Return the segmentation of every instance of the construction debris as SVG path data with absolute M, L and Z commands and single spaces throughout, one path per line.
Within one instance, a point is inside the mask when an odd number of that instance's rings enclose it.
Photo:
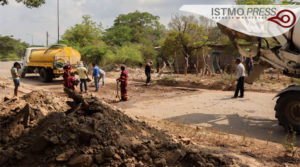
M 216 151 L 202 150 L 196 146 L 191 145 L 188 147 L 174 141 L 172 137 L 161 131 L 149 126 L 144 122 L 140 122 L 132 119 L 126 115 L 121 111 L 94 97 L 89 97 L 85 98 L 70 91 L 65 90 L 74 101 L 67 102 L 67 97 L 58 101 L 54 100 L 62 98 L 45 92 L 35 92 L 25 95 L 21 100 L 13 99 L 8 100 L 2 103 L 0 109 L 0 126 L 1 130 L 0 151 L 0 166 L 39 166 L 43 164 L 48 164 L 48 166 L 67 166 L 86 167 L 91 166 L 95 167 L 100 166 L 205 166 L 229 166 L 235 164 L 235 158 L 220 154 Z M 47 112 L 42 111 L 47 107 L 52 108 Z M 67 103 L 70 107 L 66 108 Z M 38 103 L 39 108 L 35 103 Z

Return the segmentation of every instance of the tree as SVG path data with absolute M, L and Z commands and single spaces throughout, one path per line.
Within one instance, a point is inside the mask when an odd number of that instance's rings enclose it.
M 169 62 L 175 62 L 177 59 L 177 55 L 181 53 L 183 48 L 182 47 L 179 43 L 178 40 L 179 33 L 178 32 L 173 30 L 169 32 L 166 38 L 161 41 L 162 43 L 161 53 L 161 57 L 164 62 L 168 62 L 168 64 L 172 64 Z M 177 71 L 175 72 L 179 73 L 179 70 L 177 62 L 176 61 L 175 67 L 176 65 L 176 69 L 173 71 Z
M 107 29 L 107 31 L 103 39 L 108 45 L 112 46 L 114 45 L 121 46 L 131 41 L 132 39 L 131 33 L 131 29 L 129 27 L 125 26 L 118 26 L 116 27 Z
M 274 4 L 275 2 L 275 0 L 236 0 L 236 4 L 241 5 L 263 5 Z
M 143 12 L 135 11 L 136 12 L 126 14 L 122 14 L 117 17 L 114 21 L 114 25 L 110 28 L 106 30 L 104 39 L 107 44 L 120 46 L 124 44 L 129 42 L 138 43 L 142 43 L 145 41 L 151 41 L 152 43 L 156 43 L 161 37 L 163 34 L 164 30 L 164 26 L 159 23 L 159 17 L 151 14 L 147 12 Z M 120 36 L 120 40 L 115 40 L 119 38 Z
M 208 41 L 208 34 L 206 30 L 205 32 L 205 27 L 199 25 L 199 21 L 193 16 L 182 16 L 176 15 L 176 16 L 172 18 L 171 22 L 169 24 L 170 29 L 172 30 L 168 35 L 167 39 L 164 44 L 163 49 L 174 50 L 177 54 L 180 53 L 184 55 L 185 61 L 185 66 L 184 73 L 187 74 L 189 66 L 189 61 L 190 57 L 193 53 L 194 52 L 202 48 Z
M 29 45 L 27 43 L 23 42 L 20 41 L 15 39 L 10 36 L 1 36 L 0 34 L 0 59 L 9 60 L 18 59 L 24 56 L 25 50 Z
M 16 0 L 16 2 L 20 3 L 22 2 L 26 7 L 31 8 L 35 8 L 39 7 L 44 4 L 45 4 L 45 0 Z M 0 5 L 1 5 L 3 6 L 8 4 L 8 0 L 0 0 Z
M 288 4 L 296 5 L 300 5 L 300 2 L 295 1 L 297 2 L 293 1 L 295 0 L 283 0 L 282 3 L 284 5 L 290 5 Z
M 144 60 L 142 54 L 139 50 L 137 45 L 136 45 L 130 44 L 132 45 L 125 45 L 121 47 L 116 48 L 116 55 L 115 60 L 114 62 L 118 64 L 124 64 L 132 66 L 139 66 L 143 64 L 144 62 Z
M 82 60 L 88 64 L 90 64 L 94 63 L 98 64 L 102 61 L 104 57 L 107 53 L 109 50 L 109 48 L 107 47 L 90 46 L 89 46 L 87 46 L 83 48 L 80 51 L 82 56 Z
M 131 13 L 119 15 L 114 21 L 114 25 L 110 28 L 105 31 L 103 40 L 109 45 L 117 48 L 121 48 L 126 47 L 134 43 L 135 49 L 138 49 L 140 54 L 142 54 L 142 59 L 143 57 L 145 61 L 149 59 L 154 60 L 159 53 L 154 49 L 158 45 L 158 41 L 164 36 L 165 32 L 165 28 L 159 21 L 159 17 L 151 14 L 147 12 L 142 12 L 136 11 Z
M 81 24 L 77 24 L 66 31 L 63 36 L 61 42 L 74 47 L 79 48 L 91 45 L 96 45 L 100 43 L 101 43 L 102 33 L 102 25 L 95 22 L 90 19 L 92 18 L 88 15 L 86 15 L 81 18 L 83 19 Z

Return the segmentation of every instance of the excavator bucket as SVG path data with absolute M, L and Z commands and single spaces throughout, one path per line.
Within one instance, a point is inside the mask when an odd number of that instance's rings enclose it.
M 252 83 L 258 80 L 260 75 L 261 75 L 266 68 L 266 66 L 264 65 L 258 64 L 254 66 L 252 71 L 250 75 L 247 77 L 246 76 L 245 82 L 249 84 L 254 84 Z
M 218 26 L 222 32 L 228 36 L 234 46 L 242 57 L 253 57 L 257 56 L 260 48 L 258 47 L 254 50 L 252 52 L 248 52 L 242 49 L 237 42 L 236 39 L 243 39 L 249 41 L 256 42 L 258 43 L 260 39 L 257 37 L 244 34 L 231 29 L 220 24 L 218 24 Z M 262 63 L 255 65 L 251 74 L 245 80 L 246 83 L 251 84 L 257 80 L 258 80 L 260 75 L 263 73 L 264 69 L 266 69 L 267 66 L 263 63 L 261 64 Z

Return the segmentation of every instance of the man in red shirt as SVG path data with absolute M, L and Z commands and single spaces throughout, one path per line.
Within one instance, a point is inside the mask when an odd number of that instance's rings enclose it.
M 64 68 L 64 72 L 63 76 L 64 80 L 64 87 L 65 87 L 69 89 L 74 91 L 75 93 L 75 88 L 78 84 L 79 82 L 80 81 L 76 80 L 75 75 L 76 74 L 72 73 L 71 72 L 72 69 L 70 65 L 66 65 Z
M 128 74 L 126 70 L 125 71 L 125 66 L 121 66 L 121 69 L 122 71 L 120 76 L 121 77 L 116 80 L 122 84 L 120 85 L 121 91 L 121 100 L 123 101 L 127 101 L 128 99 L 127 91 L 128 79 Z

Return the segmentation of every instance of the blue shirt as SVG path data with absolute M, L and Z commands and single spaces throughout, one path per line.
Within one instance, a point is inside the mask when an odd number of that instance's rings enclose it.
M 96 76 L 100 76 L 100 70 L 98 66 L 95 66 L 93 69 L 93 76 L 95 77 Z

